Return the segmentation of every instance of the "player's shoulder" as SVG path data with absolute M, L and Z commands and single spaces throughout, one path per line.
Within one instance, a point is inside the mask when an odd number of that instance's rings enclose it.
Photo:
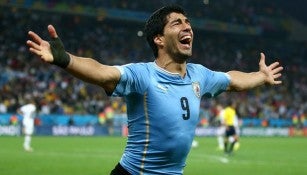
M 202 73 L 200 74 L 205 74 L 209 72 L 213 72 L 211 70 L 204 66 L 200 64 L 192 63 L 187 63 L 187 71 L 191 73 L 199 74 Z
M 36 106 L 32 103 L 30 103 L 29 105 L 28 103 L 28 108 L 32 110 L 36 110 Z
M 36 106 L 34 104 L 30 103 L 28 104 L 23 105 L 20 109 L 23 110 L 36 110 Z
M 150 65 L 154 63 L 152 62 L 137 62 L 135 63 L 130 63 L 122 65 L 122 66 L 126 67 L 137 66 L 145 66 L 145 67 Z
M 234 111 L 233 108 L 229 107 L 227 107 L 224 109 L 225 113 L 232 113 Z
M 136 63 L 131 63 L 123 65 L 121 66 L 128 69 L 136 69 L 134 70 L 143 69 L 151 69 L 152 67 L 153 62 L 140 62 Z
M 225 113 L 226 112 L 230 110 L 230 107 L 228 106 L 224 108 Z
M 187 63 L 187 69 L 196 69 L 197 71 L 197 69 L 210 70 L 208 68 L 201 64 L 193 63 Z
M 141 62 L 137 63 L 131 63 L 119 66 L 116 67 L 120 70 L 122 76 L 126 77 L 135 78 L 140 78 L 147 79 L 152 73 L 154 68 L 153 67 L 152 62 Z

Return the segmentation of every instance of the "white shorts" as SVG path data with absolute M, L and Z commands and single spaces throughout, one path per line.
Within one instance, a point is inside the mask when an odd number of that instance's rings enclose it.
M 34 131 L 34 119 L 30 118 L 25 118 L 23 121 L 23 133 L 27 135 L 32 135 Z
M 23 126 L 23 133 L 26 135 L 32 135 L 34 131 L 34 126 Z
M 216 132 L 217 136 L 224 136 L 225 134 L 226 127 L 224 126 L 220 126 L 218 127 Z

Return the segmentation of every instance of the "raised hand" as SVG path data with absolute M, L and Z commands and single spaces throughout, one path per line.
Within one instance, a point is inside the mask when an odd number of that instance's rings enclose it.
M 281 77 L 281 72 L 283 69 L 283 67 L 279 65 L 279 62 L 275 62 L 267 66 L 265 62 L 265 55 L 262 53 L 260 53 L 259 70 L 261 72 L 265 75 L 265 82 L 271 85 L 275 85 L 283 83 L 282 82 L 282 81 L 277 79 Z
M 60 66 L 60 67 L 65 68 L 67 67 L 70 61 L 70 57 L 66 52 L 65 50 L 62 42 L 58 36 L 55 29 L 52 25 L 48 25 L 48 31 L 51 38 L 51 41 L 47 41 L 42 39 L 40 36 L 35 33 L 31 31 L 28 32 L 28 36 L 32 39 L 27 41 L 27 45 L 29 46 L 29 51 L 35 54 L 40 57 L 43 61 Z
M 47 63 L 52 63 L 54 59 L 51 50 L 50 45 L 48 41 L 42 39 L 39 35 L 32 31 L 29 31 L 28 34 L 30 38 L 31 39 L 27 41 L 27 45 L 29 46 L 29 51 L 33 53 L 39 57 L 44 61 L 49 62 Z M 57 37 L 54 27 L 51 25 L 49 25 L 48 28 L 49 33 L 51 37 Z

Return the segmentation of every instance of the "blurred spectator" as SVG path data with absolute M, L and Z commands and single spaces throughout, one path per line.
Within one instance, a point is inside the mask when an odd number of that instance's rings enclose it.
M 12 115 L 10 118 L 10 122 L 9 120 L 11 126 L 12 125 L 16 125 L 14 126 L 18 125 L 18 121 L 19 123 L 18 118 L 16 115 Z

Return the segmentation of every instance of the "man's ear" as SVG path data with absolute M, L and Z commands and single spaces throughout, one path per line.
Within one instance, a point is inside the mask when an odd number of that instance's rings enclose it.
M 164 40 L 162 35 L 158 35 L 154 37 L 154 43 L 158 46 L 163 46 L 164 44 Z

